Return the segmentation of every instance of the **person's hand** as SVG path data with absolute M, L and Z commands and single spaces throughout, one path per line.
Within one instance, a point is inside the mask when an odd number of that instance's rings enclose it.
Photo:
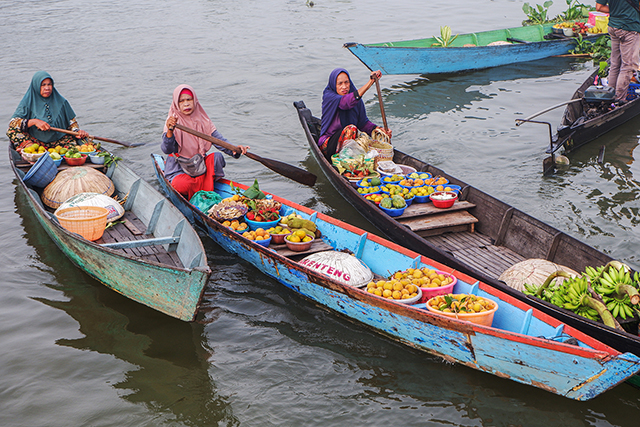
M 245 155 L 249 149 L 251 147 L 247 146 L 238 145 L 237 147 L 240 148 L 242 156 L 243 155 Z M 234 152 L 234 155 L 238 155 L 238 153 L 236 152 Z
M 51 125 L 50 127 L 49 123 L 39 119 L 31 119 L 31 120 L 33 123 L 39 130 L 46 131 L 50 130 Z
M 79 130 L 78 129 L 76 138 L 81 139 L 90 137 L 89 136 L 88 132 L 83 130 Z
M 177 123 L 177 117 L 173 116 L 170 117 L 169 116 L 166 122 L 166 125 L 169 130 L 172 131 Z
M 374 80 L 378 80 L 381 78 L 382 74 L 380 70 L 375 70 L 377 71 L 373 71 L 370 76 L 370 79 L 376 81 Z
M 385 129 L 381 127 L 377 127 L 377 129 L 381 132 L 385 134 L 391 139 L 392 135 L 392 133 L 391 129 Z

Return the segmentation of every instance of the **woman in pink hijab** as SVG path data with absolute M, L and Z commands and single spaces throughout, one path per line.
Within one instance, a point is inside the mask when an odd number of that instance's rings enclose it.
M 165 125 L 161 148 L 164 153 L 169 155 L 165 167 L 165 175 L 175 189 L 189 200 L 198 190 L 213 191 L 215 180 L 224 176 L 223 168 L 226 164 L 223 156 L 219 151 L 206 155 L 212 145 L 224 152 L 237 158 L 246 153 L 250 147 L 239 145 L 240 153 L 233 152 L 175 128 L 176 123 L 228 142 L 216 128 L 198 101 L 195 91 L 189 85 L 180 85 L 173 91 L 173 99 Z M 194 177 L 184 173 L 176 158 L 178 156 L 189 158 L 198 153 L 205 157 L 207 171 L 202 175 Z

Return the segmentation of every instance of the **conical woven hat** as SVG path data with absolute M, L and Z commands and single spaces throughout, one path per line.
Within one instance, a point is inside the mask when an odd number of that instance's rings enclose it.
M 113 182 L 105 175 L 91 168 L 79 166 L 67 169 L 58 173 L 56 177 L 44 190 L 41 198 L 44 204 L 52 208 L 56 209 L 69 198 L 77 194 L 88 192 L 103 194 L 110 196 L 116 191 Z
M 512 266 L 502 273 L 498 280 L 505 282 L 509 287 L 523 292 L 525 283 L 538 286 L 542 285 L 549 276 L 554 272 L 558 270 L 564 271 L 570 274 L 574 277 L 579 276 L 577 272 L 567 267 L 542 259 L 527 259 Z M 561 284 L 565 279 L 560 277 L 555 279 L 557 284 Z

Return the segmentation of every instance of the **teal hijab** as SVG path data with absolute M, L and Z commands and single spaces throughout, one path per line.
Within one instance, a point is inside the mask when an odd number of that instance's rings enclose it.
M 50 74 L 44 71 L 39 71 L 34 74 L 30 86 L 13 115 L 14 118 L 31 119 L 39 119 L 48 122 L 50 126 L 64 129 L 68 128 L 70 123 L 76 116 L 68 101 L 56 90 L 53 80 Z M 33 125 L 29 130 L 29 134 L 38 140 L 47 143 L 58 140 L 64 136 L 62 133 L 50 131 L 42 131 Z M 48 78 L 52 80 L 53 88 L 51 95 L 45 98 L 40 95 L 40 88 L 43 81 Z

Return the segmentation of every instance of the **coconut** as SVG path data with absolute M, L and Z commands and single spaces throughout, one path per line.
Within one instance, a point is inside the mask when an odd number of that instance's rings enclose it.
M 347 253 L 336 251 L 325 251 L 309 255 L 299 262 L 302 265 L 313 270 L 324 274 L 336 281 L 343 284 L 356 287 L 360 287 L 364 286 L 373 279 L 373 274 L 369 268 L 360 260 L 353 255 Z
M 124 215 L 124 208 L 115 200 L 107 195 L 88 192 L 86 193 L 81 193 L 73 196 L 60 205 L 60 206 L 56 211 L 56 213 L 63 209 L 71 207 L 94 206 L 106 208 L 108 212 L 107 218 L 107 222 L 112 222 L 117 220 Z
M 503 281 L 510 287 L 519 291 L 523 291 L 525 283 L 538 286 L 542 285 L 551 274 L 559 270 L 567 272 L 574 277 L 579 276 L 579 273 L 567 267 L 542 259 L 527 259 L 511 266 L 500 275 L 499 280 Z M 554 280 L 560 285 L 564 278 L 559 277 Z
M 63 203 L 71 197 L 81 193 L 91 192 L 111 196 L 115 191 L 115 187 L 112 181 L 106 175 L 91 168 L 79 166 L 67 169 L 58 173 L 55 179 L 49 184 L 45 188 L 41 197 L 44 204 L 52 208 L 56 209 Z

